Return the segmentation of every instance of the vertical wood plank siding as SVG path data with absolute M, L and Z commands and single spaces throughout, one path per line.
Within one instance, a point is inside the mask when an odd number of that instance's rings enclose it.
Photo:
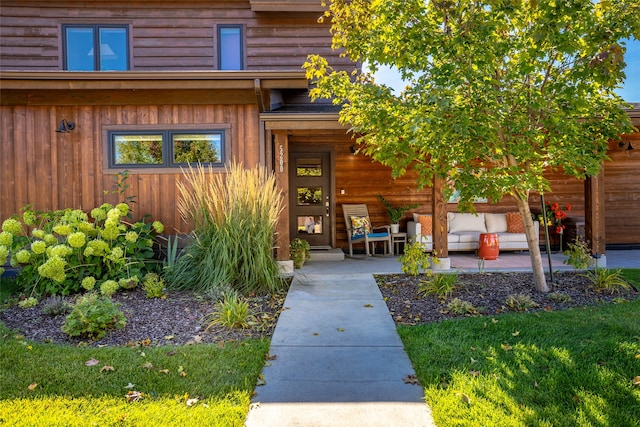
M 27 204 L 38 210 L 52 210 L 70 207 L 88 210 L 106 201 L 113 203 L 123 199 L 121 195 L 103 193 L 115 190 L 115 174 L 103 172 L 103 127 L 108 125 L 151 124 L 169 125 L 174 124 L 197 124 L 207 127 L 209 123 L 230 124 L 231 152 L 229 156 L 250 167 L 259 163 L 257 107 L 253 105 L 219 106 L 168 105 L 159 107 L 139 106 L 16 107 L 0 106 L 2 122 L 0 133 L 0 218 L 4 219 L 19 212 Z M 137 219 L 147 214 L 164 222 L 169 230 L 188 231 L 181 222 L 177 208 L 177 183 L 180 179 L 180 170 L 173 173 L 137 173 L 130 176 L 127 182 L 130 186 L 124 197 L 135 196 L 136 203 L 133 207 Z M 56 133 L 55 129 L 63 117 L 76 123 L 76 129 L 69 133 Z
M 0 37 L 0 69 L 5 70 L 53 71 L 62 69 L 62 46 L 60 29 L 62 24 L 129 24 L 131 29 L 132 69 L 137 71 L 180 70 L 213 70 L 217 68 L 216 26 L 226 24 L 243 25 L 245 33 L 245 58 L 247 70 L 300 71 L 309 53 L 321 53 L 337 68 L 353 69 L 353 64 L 330 49 L 329 25 L 318 23 L 317 19 L 322 13 L 298 14 L 251 12 L 249 1 L 214 1 L 146 2 L 94 1 L 88 6 L 82 2 L 4 1 L 0 14 L 2 21 Z

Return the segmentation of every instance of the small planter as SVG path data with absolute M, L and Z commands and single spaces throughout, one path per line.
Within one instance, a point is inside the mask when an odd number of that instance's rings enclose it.
M 305 240 L 297 238 L 290 242 L 290 258 L 293 260 L 295 269 L 300 269 L 303 265 L 306 260 L 310 258 L 310 247 L 309 243 Z
M 399 233 L 399 224 L 395 223 L 397 224 L 391 224 L 390 229 L 392 234 L 396 234 Z

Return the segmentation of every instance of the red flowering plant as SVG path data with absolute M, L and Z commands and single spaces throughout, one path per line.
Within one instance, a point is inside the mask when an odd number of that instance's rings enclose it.
M 550 203 L 552 202 L 546 202 L 546 210 L 547 220 L 545 224 L 544 218 L 542 213 L 538 214 L 537 217 L 534 214 L 534 220 L 538 220 L 542 225 L 545 225 L 548 227 L 554 227 L 556 234 L 563 234 L 564 230 L 566 226 L 562 223 L 567 217 L 567 212 L 571 211 L 571 204 L 568 203 L 562 208 L 558 202 Z

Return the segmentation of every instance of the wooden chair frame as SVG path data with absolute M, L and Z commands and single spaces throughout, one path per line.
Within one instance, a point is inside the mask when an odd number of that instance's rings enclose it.
M 366 255 L 371 256 L 373 251 L 375 255 L 375 246 L 376 242 L 383 242 L 385 254 L 392 253 L 391 244 L 391 237 L 390 226 L 372 227 L 372 232 L 361 237 L 352 237 L 353 231 L 351 217 L 369 217 L 367 206 L 366 204 L 343 204 L 342 206 L 349 248 L 349 256 L 353 258 L 353 244 L 364 243 Z M 384 229 L 384 232 L 374 232 L 374 230 L 381 230 Z M 372 251 L 370 251 L 370 243 L 372 246 Z

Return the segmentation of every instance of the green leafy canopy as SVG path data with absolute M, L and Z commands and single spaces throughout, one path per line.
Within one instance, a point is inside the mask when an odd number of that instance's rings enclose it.
M 543 171 L 562 167 L 565 173 L 580 178 L 597 174 L 606 156 L 607 142 L 632 129 L 623 108 L 626 104 L 613 92 L 624 81 L 624 39 L 639 36 L 640 3 L 636 0 L 594 2 L 590 0 L 511 1 L 333 0 L 326 15 L 332 22 L 333 46 L 354 61 L 366 61 L 373 73 L 383 64 L 397 69 L 408 84 L 401 93 L 375 83 L 371 75 L 361 72 L 335 72 L 323 57 L 311 55 L 305 65 L 307 75 L 316 85 L 312 91 L 312 98 L 333 98 L 334 103 L 342 106 L 340 121 L 349 124 L 361 143 L 361 151 L 391 168 L 395 177 L 412 168 L 419 174 L 419 185 L 430 185 L 434 175 L 455 182 L 464 203 L 481 196 L 497 200 L 508 194 L 525 201 L 531 191 L 544 192 L 550 188 Z

